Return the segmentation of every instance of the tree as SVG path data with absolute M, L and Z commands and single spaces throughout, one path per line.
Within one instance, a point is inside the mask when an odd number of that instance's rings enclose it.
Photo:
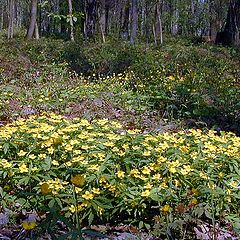
M 85 18 L 85 37 L 88 39 L 93 37 L 95 33 L 96 24 L 97 10 L 97 1 L 95 0 L 86 0 Z
M 137 4 L 137 0 L 132 0 L 132 6 L 131 13 L 132 17 L 131 28 L 131 36 L 130 40 L 131 44 L 135 44 L 136 39 L 137 35 L 138 18 Z
M 73 13 L 72 0 L 68 0 L 69 10 L 69 16 L 70 30 L 70 37 L 71 41 L 74 41 L 74 32 L 73 17 Z
M 9 39 L 13 38 L 14 30 L 14 4 L 15 6 L 14 0 L 10 0 L 9 3 L 9 16 L 8 20 L 9 18 L 8 27 L 8 39 Z
M 30 22 L 27 34 L 27 39 L 29 40 L 33 38 L 34 33 L 35 31 L 36 37 L 36 38 L 40 37 L 38 35 L 37 16 L 37 8 L 38 0 L 32 0 L 31 3 L 31 13 Z
M 239 35 L 239 31 L 240 21 L 239 23 L 240 17 L 240 1 L 238 0 L 230 0 L 227 17 L 227 19 L 224 31 L 226 33 L 227 37 L 227 44 L 232 45 L 236 45 L 237 47 L 240 43 Z
M 154 39 L 156 46 L 159 42 L 160 45 L 163 44 L 163 31 L 162 27 L 161 10 L 161 5 L 160 7 L 161 3 L 160 2 L 156 2 L 155 7 L 154 25 L 153 28 L 154 35 Z
M 238 0 L 230 0 L 228 8 L 226 23 L 224 29 L 224 31 L 217 34 L 216 43 L 220 43 L 224 45 L 237 46 L 239 46 L 240 44 L 239 27 L 240 29 L 240 1 Z
M 120 34 L 122 38 L 127 39 L 128 39 L 129 35 L 129 23 L 130 7 L 130 2 L 131 1 L 127 0 L 124 5 L 122 12 L 123 12 L 122 15 L 123 19 L 122 23 L 123 21 L 121 28 L 121 32 Z

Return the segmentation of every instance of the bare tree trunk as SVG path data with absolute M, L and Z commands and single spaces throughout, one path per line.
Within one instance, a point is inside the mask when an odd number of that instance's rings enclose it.
M 6 13 L 8 16 L 8 5 L 7 1 L 2 1 L 0 5 L 0 30 L 3 30 L 5 26 L 5 21 Z
M 160 41 L 160 45 L 164 44 L 163 43 L 163 33 L 162 22 L 161 13 L 161 9 L 159 9 L 160 7 L 160 5 L 158 9 L 157 7 L 158 19 L 159 23 L 159 27 Z
M 150 28 L 149 13 L 149 4 L 148 6 L 147 2 L 145 2 L 145 12 L 146 16 L 145 27 L 145 31 L 146 43 L 148 44 L 150 41 Z
M 178 25 L 178 21 L 179 15 L 177 7 L 175 3 L 171 3 L 171 15 L 172 13 L 171 20 L 171 33 L 172 35 L 176 35 L 178 34 L 178 30 L 179 26 Z
M 228 36 L 228 41 L 229 45 L 233 45 L 237 46 L 240 44 L 239 33 L 240 21 L 239 23 L 240 5 L 240 1 L 238 0 L 230 0 L 230 2 L 228 12 L 227 19 L 224 31 Z
M 210 37 L 212 42 L 215 42 L 217 34 L 220 29 L 219 22 L 218 20 L 216 8 L 217 8 L 217 3 L 213 0 L 211 0 L 209 3 L 210 20 Z M 218 7 L 220 7 L 219 5 Z
M 125 39 L 128 39 L 129 35 L 129 19 L 130 9 L 130 5 L 129 0 L 127 0 L 125 4 L 125 7 L 123 11 L 124 12 L 123 15 L 123 24 L 121 28 L 121 37 Z
M 131 44 L 135 44 L 137 35 L 137 30 L 138 20 L 137 5 L 137 0 L 132 0 L 132 12 L 131 10 L 132 14 L 131 13 L 132 17 L 131 30 L 131 36 L 130 40 Z
M 141 12 L 141 36 L 144 36 L 144 29 L 145 23 L 146 9 L 145 0 L 142 1 Z
M 0 31 L 4 30 L 3 29 L 4 23 L 4 18 L 3 11 L 1 8 L 0 19 Z
M 225 28 L 224 27 L 224 31 L 217 34 L 216 43 L 221 43 L 224 45 L 236 46 L 240 46 L 240 38 L 239 34 L 240 34 L 239 30 L 240 26 L 240 1 L 238 0 L 230 0 Z
M 74 32 L 73 17 L 73 11 L 72 4 L 72 0 L 68 0 L 69 10 L 69 16 L 70 30 L 70 37 L 71 41 L 74 41 Z
M 156 3 L 155 8 L 155 13 L 154 26 L 155 42 L 156 46 L 159 43 L 161 46 L 163 43 L 163 34 L 162 25 L 161 14 L 160 3 Z
M 96 0 L 86 0 L 86 11 L 85 28 L 85 37 L 88 38 L 92 38 L 95 34 L 96 23 L 97 11 L 97 4 Z
M 39 40 L 38 39 L 40 38 L 39 33 L 38 25 L 36 21 L 35 26 L 35 32 L 34 30 L 35 35 L 35 39 Z
M 8 30 L 8 39 L 12 39 L 13 38 L 14 30 L 14 0 L 10 0 L 9 3 L 9 15 Z
M 32 0 L 31 3 L 31 15 L 30 22 L 27 34 L 27 39 L 29 40 L 33 38 L 33 35 L 35 30 L 37 19 L 37 8 L 38 0 Z
M 102 0 L 101 3 L 101 5 L 98 11 L 99 20 L 99 24 L 102 37 L 103 42 L 107 41 L 105 40 L 106 28 L 106 7 L 105 0 Z

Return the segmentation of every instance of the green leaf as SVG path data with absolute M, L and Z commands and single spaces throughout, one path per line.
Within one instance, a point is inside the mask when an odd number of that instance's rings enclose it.
M 139 228 L 142 229 L 144 225 L 143 221 L 140 221 L 139 224 Z
M 91 225 L 94 219 L 94 214 L 91 212 L 88 218 L 88 224 Z
M 4 153 L 5 154 L 8 152 L 9 148 L 9 143 L 4 143 L 3 147 Z
M 48 206 L 50 209 L 54 207 L 55 203 L 55 199 L 54 199 L 50 200 L 50 202 L 48 204 Z

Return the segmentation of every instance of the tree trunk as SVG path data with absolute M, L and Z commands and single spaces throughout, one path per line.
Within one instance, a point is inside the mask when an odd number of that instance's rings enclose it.
M 101 33 L 103 42 L 107 41 L 106 40 L 105 38 L 106 32 L 106 5 L 105 0 L 101 0 L 100 9 L 99 7 L 98 12 L 99 24 Z
M 129 19 L 130 9 L 130 5 L 129 0 L 127 0 L 123 11 L 123 24 L 121 28 L 121 34 L 120 34 L 123 39 L 128 39 L 129 35 Z
M 163 43 L 163 36 L 162 25 L 161 14 L 160 3 L 156 3 L 155 7 L 154 28 L 155 40 L 155 44 L 158 45 L 158 42 L 161 46 Z
M 90 38 L 94 37 L 95 33 L 96 24 L 97 8 L 97 4 L 96 0 L 86 0 L 86 11 L 85 28 L 85 36 L 86 38 Z
M 13 38 L 14 30 L 14 0 L 10 0 L 9 3 L 9 15 L 8 30 L 8 39 L 12 39 Z
M 0 16 L 0 31 L 4 30 L 3 29 L 4 23 L 4 18 L 3 11 L 1 11 Z
M 144 36 L 144 29 L 145 23 L 146 9 L 145 0 L 142 1 L 141 12 L 141 36 Z
M 211 0 L 209 4 L 210 20 L 210 37 L 212 42 L 215 42 L 216 40 L 217 34 L 221 27 L 220 28 L 220 23 L 217 11 L 218 8 L 220 8 L 219 3 L 217 3 L 213 0 Z
M 240 20 L 240 1 L 238 0 L 230 0 L 227 17 L 226 24 L 223 32 L 217 34 L 216 43 L 221 43 L 224 45 L 236 46 L 240 46 L 240 38 L 239 34 Z
M 131 44 L 135 44 L 137 35 L 138 18 L 137 5 L 137 0 L 132 0 L 132 11 L 130 12 L 132 12 L 131 16 L 132 14 L 131 30 L 131 36 L 130 40 Z
M 70 30 L 70 37 L 71 41 L 74 41 L 74 30 L 73 17 L 73 13 L 72 0 L 68 0 L 69 10 L 69 16 Z
M 34 31 L 35 35 L 35 39 L 39 40 L 38 39 L 40 38 L 38 25 L 36 21 L 35 26 L 35 30 Z
M 149 17 L 150 19 L 149 12 L 149 6 L 147 2 L 145 2 L 146 15 L 145 30 L 145 34 L 147 45 L 150 41 L 150 22 Z
M 238 0 L 231 0 L 229 6 L 228 12 L 227 19 L 225 27 L 224 32 L 226 32 L 229 37 L 229 44 L 232 45 L 238 45 L 240 44 L 239 33 L 239 23 L 240 5 L 240 1 Z
M 29 40 L 33 38 L 34 33 L 36 25 L 37 19 L 37 8 L 38 0 L 32 0 L 31 3 L 31 15 L 30 22 L 27 34 L 27 39 Z

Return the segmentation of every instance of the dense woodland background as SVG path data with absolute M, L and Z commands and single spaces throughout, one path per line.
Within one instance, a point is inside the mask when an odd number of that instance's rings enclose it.
M 52 35 L 67 39 L 75 40 L 84 39 L 84 40 L 95 39 L 100 36 L 104 43 L 107 36 L 114 36 L 123 39 L 129 39 L 133 45 L 138 39 L 143 39 L 147 42 L 155 42 L 155 44 L 162 44 L 163 40 L 163 34 L 169 34 L 195 37 L 198 40 L 221 43 L 229 45 L 239 45 L 239 28 L 240 24 L 239 19 L 240 4 L 238 0 L 136 0 L 85 0 L 81 1 L 73 0 L 31 0 L 0 0 L 0 30 L 8 29 L 8 38 L 14 38 L 14 28 L 24 28 L 28 29 L 27 38 L 30 39 L 34 36 L 37 38 L 48 35 Z

